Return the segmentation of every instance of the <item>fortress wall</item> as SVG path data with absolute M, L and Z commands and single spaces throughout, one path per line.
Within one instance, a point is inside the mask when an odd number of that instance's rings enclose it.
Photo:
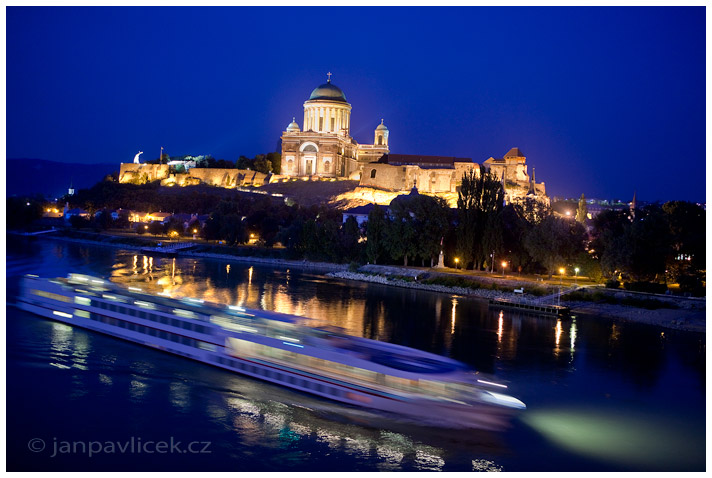
M 419 169 L 417 172 L 417 184 L 418 190 L 424 193 L 455 192 L 455 169 Z
M 465 173 L 474 168 L 478 177 L 479 175 L 479 164 L 472 162 L 455 162 L 454 164 L 455 172 L 455 176 L 456 186 L 459 186 Z
M 455 169 L 441 168 L 424 169 L 414 165 L 399 166 L 377 163 L 371 163 L 363 165 L 363 174 L 358 186 L 395 191 L 409 191 L 415 184 L 419 191 L 425 193 L 437 193 L 456 192 L 464 173 L 478 164 L 472 163 L 455 163 Z M 375 176 L 371 177 L 374 170 Z
M 193 168 L 188 173 L 189 177 L 196 178 L 205 184 L 222 187 L 232 187 L 253 185 L 258 186 L 268 183 L 267 174 L 251 170 L 229 169 L 207 168 Z
M 373 163 L 363 164 L 363 173 L 358 186 L 371 187 L 397 191 L 411 188 L 413 183 L 414 175 L 408 172 L 409 167 L 405 166 L 396 166 L 385 164 Z
M 148 181 L 160 180 L 168 177 L 169 165 L 148 164 L 122 163 L 120 164 L 119 182 L 128 182 L 145 174 Z

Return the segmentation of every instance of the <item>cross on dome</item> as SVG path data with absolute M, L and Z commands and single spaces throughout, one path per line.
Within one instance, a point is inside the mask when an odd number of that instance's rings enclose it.
M 327 73 L 328 78 L 327 82 L 331 83 L 330 82 L 330 78 L 332 75 L 332 73 L 330 72 Z

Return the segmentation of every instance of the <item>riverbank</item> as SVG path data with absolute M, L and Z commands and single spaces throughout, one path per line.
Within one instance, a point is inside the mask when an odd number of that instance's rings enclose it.
M 572 315 L 598 316 L 612 319 L 658 326 L 672 329 L 704 333 L 706 332 L 706 304 L 702 300 L 700 305 L 691 304 L 685 307 L 650 309 L 614 304 L 583 301 L 571 301 L 561 300 L 560 305 L 569 307 Z M 421 290 L 460 295 L 489 301 L 497 298 L 516 301 L 523 299 L 536 300 L 537 296 L 525 293 L 521 294 L 499 289 L 475 289 L 463 287 L 453 287 L 408 280 L 394 276 L 389 276 L 369 273 L 343 271 L 327 273 L 327 276 L 343 279 L 360 281 Z M 522 286 L 526 291 L 526 283 L 507 281 L 506 286 Z M 495 282 L 497 279 L 488 279 Z
M 394 266 L 379 266 L 371 265 L 363 266 L 356 272 L 350 271 L 348 265 L 300 260 L 212 253 L 192 251 L 180 251 L 179 256 L 309 270 L 335 278 L 451 294 L 486 300 L 498 298 L 507 300 L 536 299 L 543 295 L 556 292 L 558 287 L 522 280 L 501 279 L 490 277 L 477 279 L 484 287 L 475 288 L 424 282 L 422 277 L 448 277 L 461 278 L 460 274 L 450 274 L 446 271 L 427 270 Z M 706 301 L 702 299 L 690 299 L 670 297 L 666 300 L 676 301 L 682 305 L 675 308 L 662 308 L 652 309 L 607 303 L 587 301 L 570 301 L 562 300 L 560 304 L 570 308 L 572 314 L 603 317 L 612 319 L 653 325 L 672 329 L 706 333 Z M 115 240 L 110 235 L 103 241 L 47 234 L 37 238 L 60 240 L 70 242 L 139 251 L 147 245 L 129 244 Z M 523 288 L 524 292 L 520 294 L 512 291 L 516 288 Z
M 338 264 L 323 262 L 314 262 L 303 260 L 294 260 L 252 256 L 240 256 L 229 254 L 221 254 L 183 250 L 176 254 L 180 257 L 189 257 L 257 264 L 270 265 L 272 266 L 298 268 L 323 273 L 348 270 L 348 264 Z M 140 251 L 149 245 L 143 245 L 129 244 L 122 242 L 108 240 L 104 241 L 92 240 L 81 238 L 53 235 L 48 235 L 38 236 L 38 239 L 50 239 L 81 244 L 109 247 L 136 251 Z

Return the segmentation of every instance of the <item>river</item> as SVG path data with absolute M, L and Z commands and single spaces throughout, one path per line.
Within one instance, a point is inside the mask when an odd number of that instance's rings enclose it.
M 330 279 L 318 273 L 204 259 L 151 257 L 132 251 L 42 239 L 27 240 L 8 237 L 6 262 L 7 290 L 6 355 L 7 469 L 11 471 L 136 471 L 140 470 L 285 471 L 705 471 L 706 340 L 704 335 L 584 316 L 564 320 L 489 309 L 486 303 L 475 299 L 380 285 Z M 349 334 L 400 344 L 455 358 L 510 385 L 508 393 L 524 401 L 528 408 L 514 419 L 510 428 L 499 433 L 450 430 L 396 420 L 299 393 L 97 333 L 50 321 L 12 307 L 19 278 L 26 273 L 57 277 L 72 272 L 91 274 L 147 289 L 311 317 L 318 323 L 343 327 Z

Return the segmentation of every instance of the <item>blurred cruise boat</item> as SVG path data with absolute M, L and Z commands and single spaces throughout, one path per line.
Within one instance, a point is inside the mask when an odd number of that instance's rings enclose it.
M 348 404 L 397 414 L 430 423 L 435 419 L 440 427 L 497 430 L 506 427 L 512 414 L 527 407 L 521 401 L 502 392 L 507 388 L 471 370 L 464 364 L 448 358 L 406 347 L 347 335 L 332 327 L 310 327 L 307 319 L 268 311 L 247 309 L 237 306 L 213 304 L 197 298 L 175 298 L 149 294 L 136 287 L 123 288 L 104 279 L 71 273 L 67 278 L 51 279 L 28 275 L 23 278 L 18 307 L 38 315 L 142 344 L 286 387 Z

